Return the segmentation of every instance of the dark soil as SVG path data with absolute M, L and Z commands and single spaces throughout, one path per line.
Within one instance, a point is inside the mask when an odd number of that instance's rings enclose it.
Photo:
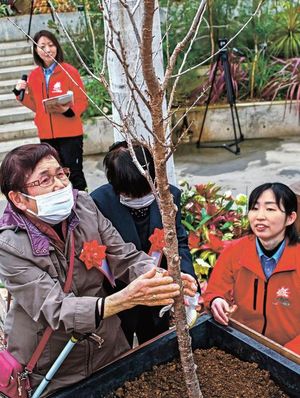
M 280 390 L 280 389 L 274 382 L 267 371 L 259 369 L 256 363 L 243 362 L 235 357 L 220 350 L 215 348 L 205 350 L 196 350 L 194 353 L 195 362 L 198 366 L 197 371 L 201 388 L 204 398 L 288 398 L 289 396 Z M 127 382 L 120 388 L 105 398 L 186 398 L 187 395 L 180 364 L 177 360 L 167 364 L 153 367 L 153 371 L 143 373 L 138 379 L 131 382 Z

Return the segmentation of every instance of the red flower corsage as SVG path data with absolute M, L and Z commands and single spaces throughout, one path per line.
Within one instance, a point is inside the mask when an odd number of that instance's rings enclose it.
M 149 252 L 150 256 L 152 253 L 153 252 L 158 252 L 156 251 L 162 252 L 162 251 L 165 246 L 164 230 L 162 229 L 155 228 L 153 233 L 149 238 L 150 243 L 151 241 L 151 246 Z
M 106 250 L 106 246 L 105 245 L 101 245 L 95 240 L 88 242 L 84 242 L 83 248 L 80 255 L 79 259 L 84 262 L 85 266 L 89 270 L 94 267 L 99 269 L 101 267 L 102 263 L 106 256 L 105 254 Z
M 149 238 L 150 243 L 151 241 L 151 246 L 149 250 L 149 255 L 154 259 L 155 263 L 155 264 L 158 268 L 160 265 L 163 253 L 163 249 L 165 246 L 164 232 L 163 229 L 161 229 L 155 228 L 153 233 Z

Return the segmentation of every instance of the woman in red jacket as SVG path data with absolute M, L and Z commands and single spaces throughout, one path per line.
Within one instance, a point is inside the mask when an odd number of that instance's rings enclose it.
M 207 308 L 209 308 L 215 320 L 224 325 L 228 325 L 229 315 L 234 307 L 236 310 L 232 316 L 237 320 L 269 338 L 300 354 L 300 250 L 298 242 L 298 235 L 294 223 L 297 216 L 297 197 L 286 185 L 279 183 L 266 183 L 254 189 L 249 198 L 249 211 L 248 215 L 252 234 L 233 242 L 220 256 L 210 278 L 204 300 Z
M 39 138 L 43 142 L 47 142 L 58 151 L 61 160 L 64 166 L 69 168 L 71 172 L 70 179 L 74 188 L 81 190 L 85 190 L 87 186 L 83 171 L 83 128 L 81 120 L 81 114 L 87 109 L 87 101 L 84 91 L 84 87 L 78 71 L 72 66 L 64 62 L 63 51 L 56 37 L 50 32 L 46 30 L 42 30 L 35 34 L 34 39 L 33 52 L 34 59 L 38 67 L 32 71 L 28 78 L 28 81 L 20 80 L 13 91 L 19 100 L 27 107 L 36 113 L 35 118 L 35 123 L 38 129 Z M 61 104 L 53 105 L 45 110 L 43 100 L 49 98 L 65 94 L 69 91 L 73 91 L 74 101 L 63 105 Z M 21 90 L 25 90 L 24 98 L 20 97 Z M 54 58 L 60 65 L 53 60 Z

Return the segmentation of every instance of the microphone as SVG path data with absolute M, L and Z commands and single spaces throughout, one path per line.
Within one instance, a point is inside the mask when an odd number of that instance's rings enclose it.
M 19 100 L 22 101 L 23 101 L 25 93 L 25 90 L 23 89 L 21 90 L 20 91 Z M 28 77 L 25 73 L 23 76 L 22 74 L 21 80 L 27 81 L 27 77 Z

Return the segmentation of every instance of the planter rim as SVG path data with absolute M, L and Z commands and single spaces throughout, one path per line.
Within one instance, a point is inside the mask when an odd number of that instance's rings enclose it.
M 248 107 L 263 106 L 284 105 L 288 106 L 292 104 L 293 105 L 297 104 L 298 100 L 289 101 L 282 100 L 278 101 L 266 101 L 248 102 L 244 102 L 236 103 L 237 107 L 239 108 Z M 183 112 L 189 111 L 187 112 L 204 110 L 206 108 L 205 104 L 200 106 L 195 106 L 190 108 L 189 106 L 185 106 L 175 107 L 171 108 L 176 112 L 174 113 L 179 112 L 185 111 Z M 226 109 L 230 106 L 227 102 L 226 104 L 217 104 L 209 105 L 208 109 L 210 110 L 221 109 Z

